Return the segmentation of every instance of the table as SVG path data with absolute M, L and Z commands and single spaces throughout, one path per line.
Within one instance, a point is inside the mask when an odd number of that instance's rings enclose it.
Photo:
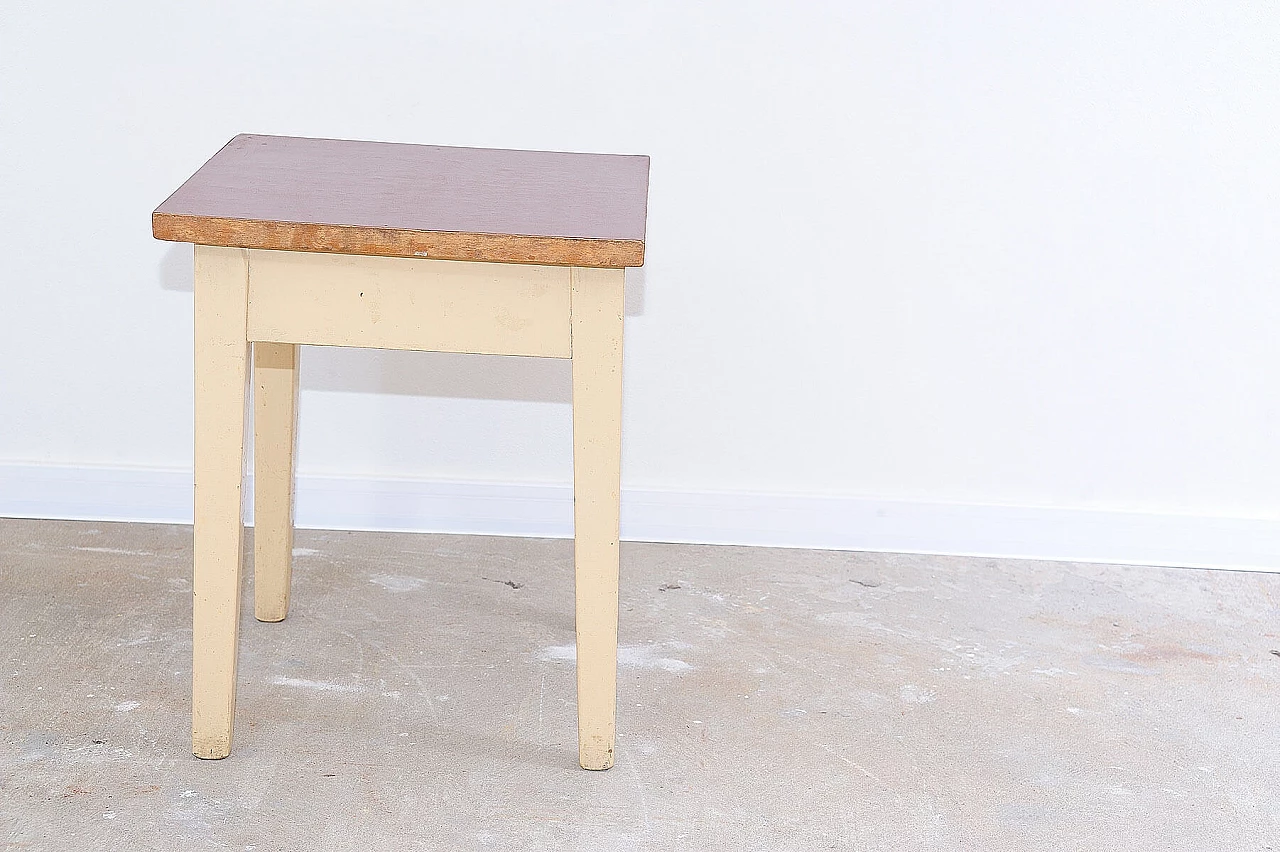
M 199 758 L 220 759 L 230 754 L 234 714 L 242 558 L 241 502 L 248 382 L 253 381 L 255 616 L 262 621 L 281 621 L 288 612 L 292 548 L 299 344 L 310 344 L 550 357 L 571 359 L 579 763 L 589 770 L 613 766 L 616 693 L 624 267 L 643 265 L 649 165 L 648 157 L 448 147 L 239 134 L 153 212 L 154 237 L 195 244 L 195 545 L 193 592 L 193 751 Z

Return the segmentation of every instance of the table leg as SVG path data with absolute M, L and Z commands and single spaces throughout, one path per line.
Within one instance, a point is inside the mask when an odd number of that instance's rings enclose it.
M 287 616 L 289 604 L 294 524 L 294 460 L 295 456 L 298 378 L 298 345 L 260 342 L 253 344 L 254 406 L 254 560 L 255 616 L 260 622 L 279 622 Z
M 198 758 L 225 758 L 230 752 L 234 708 L 242 555 L 242 483 L 248 362 L 247 322 L 248 284 L 247 252 L 240 249 L 197 245 L 195 251 L 195 539 L 193 594 L 193 751 Z
M 574 268 L 571 273 L 575 567 L 579 759 L 583 769 L 603 770 L 613 766 L 616 701 L 623 318 L 623 270 Z

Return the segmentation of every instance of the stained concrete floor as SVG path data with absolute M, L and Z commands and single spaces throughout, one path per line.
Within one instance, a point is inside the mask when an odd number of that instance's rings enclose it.
M 0 837 L 5 849 L 455 849 L 1280 850 L 1280 577 L 1274 575 L 959 558 L 646 544 L 624 545 L 617 766 L 606 774 L 581 771 L 575 761 L 571 543 L 554 540 L 306 531 L 298 533 L 293 612 L 283 624 L 257 624 L 245 606 L 235 751 L 227 761 L 204 762 L 189 755 L 191 531 L 188 527 L 0 520 Z

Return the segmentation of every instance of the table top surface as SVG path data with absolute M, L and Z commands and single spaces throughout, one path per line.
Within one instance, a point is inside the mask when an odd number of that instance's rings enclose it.
M 239 134 L 230 141 L 153 212 L 153 233 L 158 239 L 249 248 L 617 268 L 643 265 L 649 162 L 648 156 L 506 150 Z

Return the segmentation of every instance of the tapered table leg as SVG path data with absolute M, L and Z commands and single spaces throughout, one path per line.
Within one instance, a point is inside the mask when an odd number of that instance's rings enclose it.
M 623 270 L 574 268 L 571 275 L 575 567 L 579 757 L 582 768 L 602 770 L 613 766 L 616 701 L 623 316 Z
M 242 249 L 196 245 L 195 254 L 195 538 L 193 594 L 193 751 L 197 757 L 216 759 L 230 754 L 235 697 L 239 606 L 242 569 L 242 527 L 241 504 L 248 364 L 247 319 L 248 289 L 247 252 Z
M 294 497 L 298 375 L 298 345 L 259 342 L 253 344 L 254 410 L 254 562 L 255 616 L 260 622 L 279 622 L 287 616 L 289 605 L 294 525 Z

